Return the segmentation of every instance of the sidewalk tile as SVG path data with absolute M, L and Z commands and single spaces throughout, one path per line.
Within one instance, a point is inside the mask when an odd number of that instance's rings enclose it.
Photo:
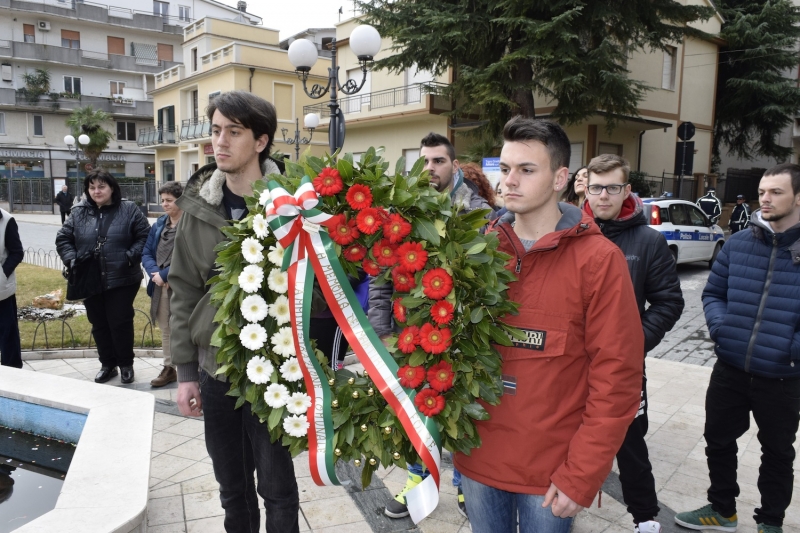
M 178 523 L 170 524 L 152 527 L 147 527 L 147 533 L 186 533 L 185 524 L 183 521 Z
M 363 517 L 348 494 L 339 497 L 302 503 L 301 506 L 303 513 L 312 529 L 363 521 Z
M 213 472 L 180 483 L 183 494 L 190 494 L 196 492 L 201 492 L 218 489 L 219 487 Z
M 162 431 L 180 423 L 187 419 L 178 416 L 156 412 L 154 416 L 154 431 Z
M 576 516 L 572 526 L 571 533 L 599 533 L 604 531 L 611 527 L 612 523 L 598 516 L 589 513 L 581 512 Z
M 180 496 L 182 495 L 181 486 L 177 484 L 173 484 L 159 489 L 150 490 L 149 495 L 149 499 L 154 499 L 167 497 Z
M 372 533 L 372 529 L 366 521 L 329 527 L 314 530 L 314 533 Z
M 168 479 L 178 473 L 195 464 L 195 462 L 188 459 L 162 454 L 151 461 L 151 475 L 161 479 Z
M 154 432 L 152 444 L 152 450 L 156 452 L 163 453 L 168 451 L 192 439 L 190 437 L 162 431 Z
M 429 517 L 418 524 L 419 529 L 424 533 L 458 533 L 462 526 L 448 522 L 434 519 Z
M 224 511 L 221 507 L 218 490 L 208 491 L 183 495 L 183 503 L 185 515 L 187 521 L 196 520 L 215 516 L 224 515 Z
M 186 521 L 186 533 L 219 533 L 224 531 L 224 515 L 201 519 L 200 520 Z
M 318 486 L 311 477 L 297 478 L 300 503 L 340 497 L 347 494 L 346 490 L 342 487 L 338 486 Z
M 187 419 L 183 419 L 178 423 L 176 424 L 164 429 L 164 431 L 190 437 L 198 437 L 204 433 L 204 422 L 199 420 Z
M 148 502 L 147 515 L 147 522 L 148 526 L 152 526 L 175 523 L 184 521 L 183 510 L 181 502 L 181 496 L 155 499 Z
M 208 454 L 204 440 L 192 438 L 176 446 L 165 452 L 166 454 L 193 460 L 198 462 L 208 456 Z
M 213 472 L 213 467 L 210 463 L 200 462 L 195 462 L 195 463 L 168 478 L 169 481 L 179 483 L 202 477 Z M 179 459 L 181 458 L 174 457 L 174 459 Z M 185 461 L 185 458 L 180 460 Z

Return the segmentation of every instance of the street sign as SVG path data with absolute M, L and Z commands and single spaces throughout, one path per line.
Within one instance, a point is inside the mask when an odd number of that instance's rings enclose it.
M 88 171 L 86 172 L 93 170 L 93 166 L 89 163 L 86 163 L 84 166 L 85 171 Z
M 691 140 L 695 133 L 696 129 L 693 123 L 689 122 L 682 122 L 678 128 L 678 137 L 683 141 L 687 141 Z
M 491 184 L 493 189 L 496 189 L 501 177 L 499 163 L 501 162 L 499 157 L 482 158 L 482 171 Z
M 674 174 L 680 176 L 691 176 L 693 172 L 694 141 L 690 141 L 686 142 L 676 142 L 675 161 Z

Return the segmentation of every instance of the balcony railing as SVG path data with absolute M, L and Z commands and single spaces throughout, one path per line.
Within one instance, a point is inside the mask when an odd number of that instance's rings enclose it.
M 112 6 L 83 0 L 67 0 L 63 2 L 52 3 L 41 0 L 0 0 L 0 8 L 10 8 L 27 11 L 71 17 L 80 20 L 88 20 L 108 24 L 122 25 L 129 28 L 160 31 L 175 34 L 181 34 L 184 24 L 191 23 L 192 19 L 169 16 L 157 15 L 150 11 L 142 11 L 128 8 Z
M 181 128 L 179 138 L 180 141 L 192 140 L 206 137 L 210 137 L 211 122 L 206 118 L 193 118 L 191 119 L 185 119 L 181 121 Z
M 363 95 L 359 94 L 345 98 L 339 99 L 339 106 L 344 114 L 352 114 L 364 111 L 364 105 L 367 111 L 384 108 L 402 106 L 421 103 L 425 95 L 431 94 L 435 95 L 441 94 L 447 84 L 432 82 L 420 83 L 369 93 Z M 302 114 L 317 113 L 322 118 L 330 118 L 330 109 L 327 102 L 319 102 L 321 103 L 304 106 Z
M 33 43 L 28 43 L 17 41 L 0 41 L 0 56 L 43 61 L 47 61 L 85 67 L 96 67 L 105 68 L 115 71 L 124 71 L 155 74 L 182 63 L 153 59 L 138 58 L 134 56 L 111 54 L 100 52 Z
M 106 98 L 93 96 L 79 95 L 72 97 L 58 97 L 54 99 L 46 95 L 41 97 L 37 100 L 30 99 L 23 94 L 16 92 L 14 99 L 16 105 L 22 107 L 48 108 L 53 111 L 64 110 L 73 110 L 79 107 L 90 106 L 96 110 L 101 110 L 114 115 L 122 114 L 152 118 L 153 114 L 153 101 L 140 101 L 123 98 Z M 0 103 L 5 103 L 6 97 L 1 97 Z M 15 92 L 11 89 L 4 90 L 0 89 L 4 93 L 8 91 Z
M 175 127 L 155 126 L 151 126 L 151 127 L 140 129 L 137 144 L 140 146 L 152 146 L 162 144 L 173 144 L 176 142 L 175 135 Z

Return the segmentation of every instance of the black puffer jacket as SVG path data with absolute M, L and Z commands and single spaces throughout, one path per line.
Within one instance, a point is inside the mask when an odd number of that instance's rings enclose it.
M 101 221 L 107 221 L 109 216 L 113 216 L 106 235 L 106 242 L 102 249 L 101 261 L 104 290 L 140 283 L 143 277 L 140 265 L 142 253 L 150 228 L 148 220 L 133 202 L 125 200 L 100 208 L 89 198 L 72 208 L 72 214 L 58 232 L 56 239 L 57 251 L 65 265 L 69 265 L 74 259 L 88 257 L 96 247 Z
M 645 335 L 645 352 L 649 352 L 659 344 L 667 332 L 671 330 L 680 317 L 684 307 L 684 301 L 675 263 L 664 236 L 648 226 L 643 210 L 642 200 L 632 194 L 624 203 L 620 214 L 617 219 L 607 221 L 595 218 L 603 234 L 618 246 L 625 254 L 635 293 Z M 583 207 L 590 215 L 594 216 L 588 202 Z M 651 305 L 645 310 L 646 302 Z

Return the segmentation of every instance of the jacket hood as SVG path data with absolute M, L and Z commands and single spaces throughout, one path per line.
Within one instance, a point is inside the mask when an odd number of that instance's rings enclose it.
M 544 236 L 537 241 L 535 248 L 552 248 L 557 247 L 562 237 L 571 237 L 577 235 L 600 233 L 600 231 L 596 224 L 593 224 L 591 218 L 579 208 L 569 203 L 559 202 L 558 207 L 562 215 L 557 224 L 554 231 Z M 511 213 L 512 217 L 512 222 L 501 223 L 500 220 L 507 218 L 506 215 L 496 219 L 489 231 L 503 229 L 500 234 L 505 234 L 510 241 L 510 246 L 515 247 L 514 242 L 517 238 L 513 229 L 513 213 Z
M 199 196 L 210 205 L 215 207 L 221 205 L 223 197 L 222 186 L 225 182 L 226 176 L 225 172 L 218 169 L 216 163 L 211 163 L 200 168 L 192 176 L 187 183 L 186 190 L 194 195 Z M 267 158 L 262 166 L 263 175 L 278 174 L 282 173 L 279 163 L 271 158 Z
M 796 265 L 800 264 L 800 223 L 796 224 L 780 234 L 776 234 L 769 223 L 763 219 L 761 209 L 757 209 L 751 214 L 750 221 L 750 228 L 756 238 L 765 241 L 769 240 L 771 235 L 776 235 L 777 239 L 778 245 L 782 247 L 786 246 L 792 256 L 793 263 Z
M 642 199 L 632 193 L 628 198 L 624 200 L 621 210 L 617 217 L 612 220 L 604 220 L 596 218 L 593 213 L 588 201 L 584 203 L 583 209 L 593 218 L 600 228 L 604 235 L 609 236 L 615 235 L 629 228 L 640 225 L 646 225 L 647 221 L 644 212 Z
M 582 213 L 580 209 L 572 204 L 564 202 L 558 202 L 558 208 L 563 215 L 557 224 L 555 231 L 559 231 L 573 227 L 581 221 Z M 505 207 L 495 213 L 491 220 L 489 231 L 503 224 L 513 224 L 515 221 L 515 213 L 508 211 Z

